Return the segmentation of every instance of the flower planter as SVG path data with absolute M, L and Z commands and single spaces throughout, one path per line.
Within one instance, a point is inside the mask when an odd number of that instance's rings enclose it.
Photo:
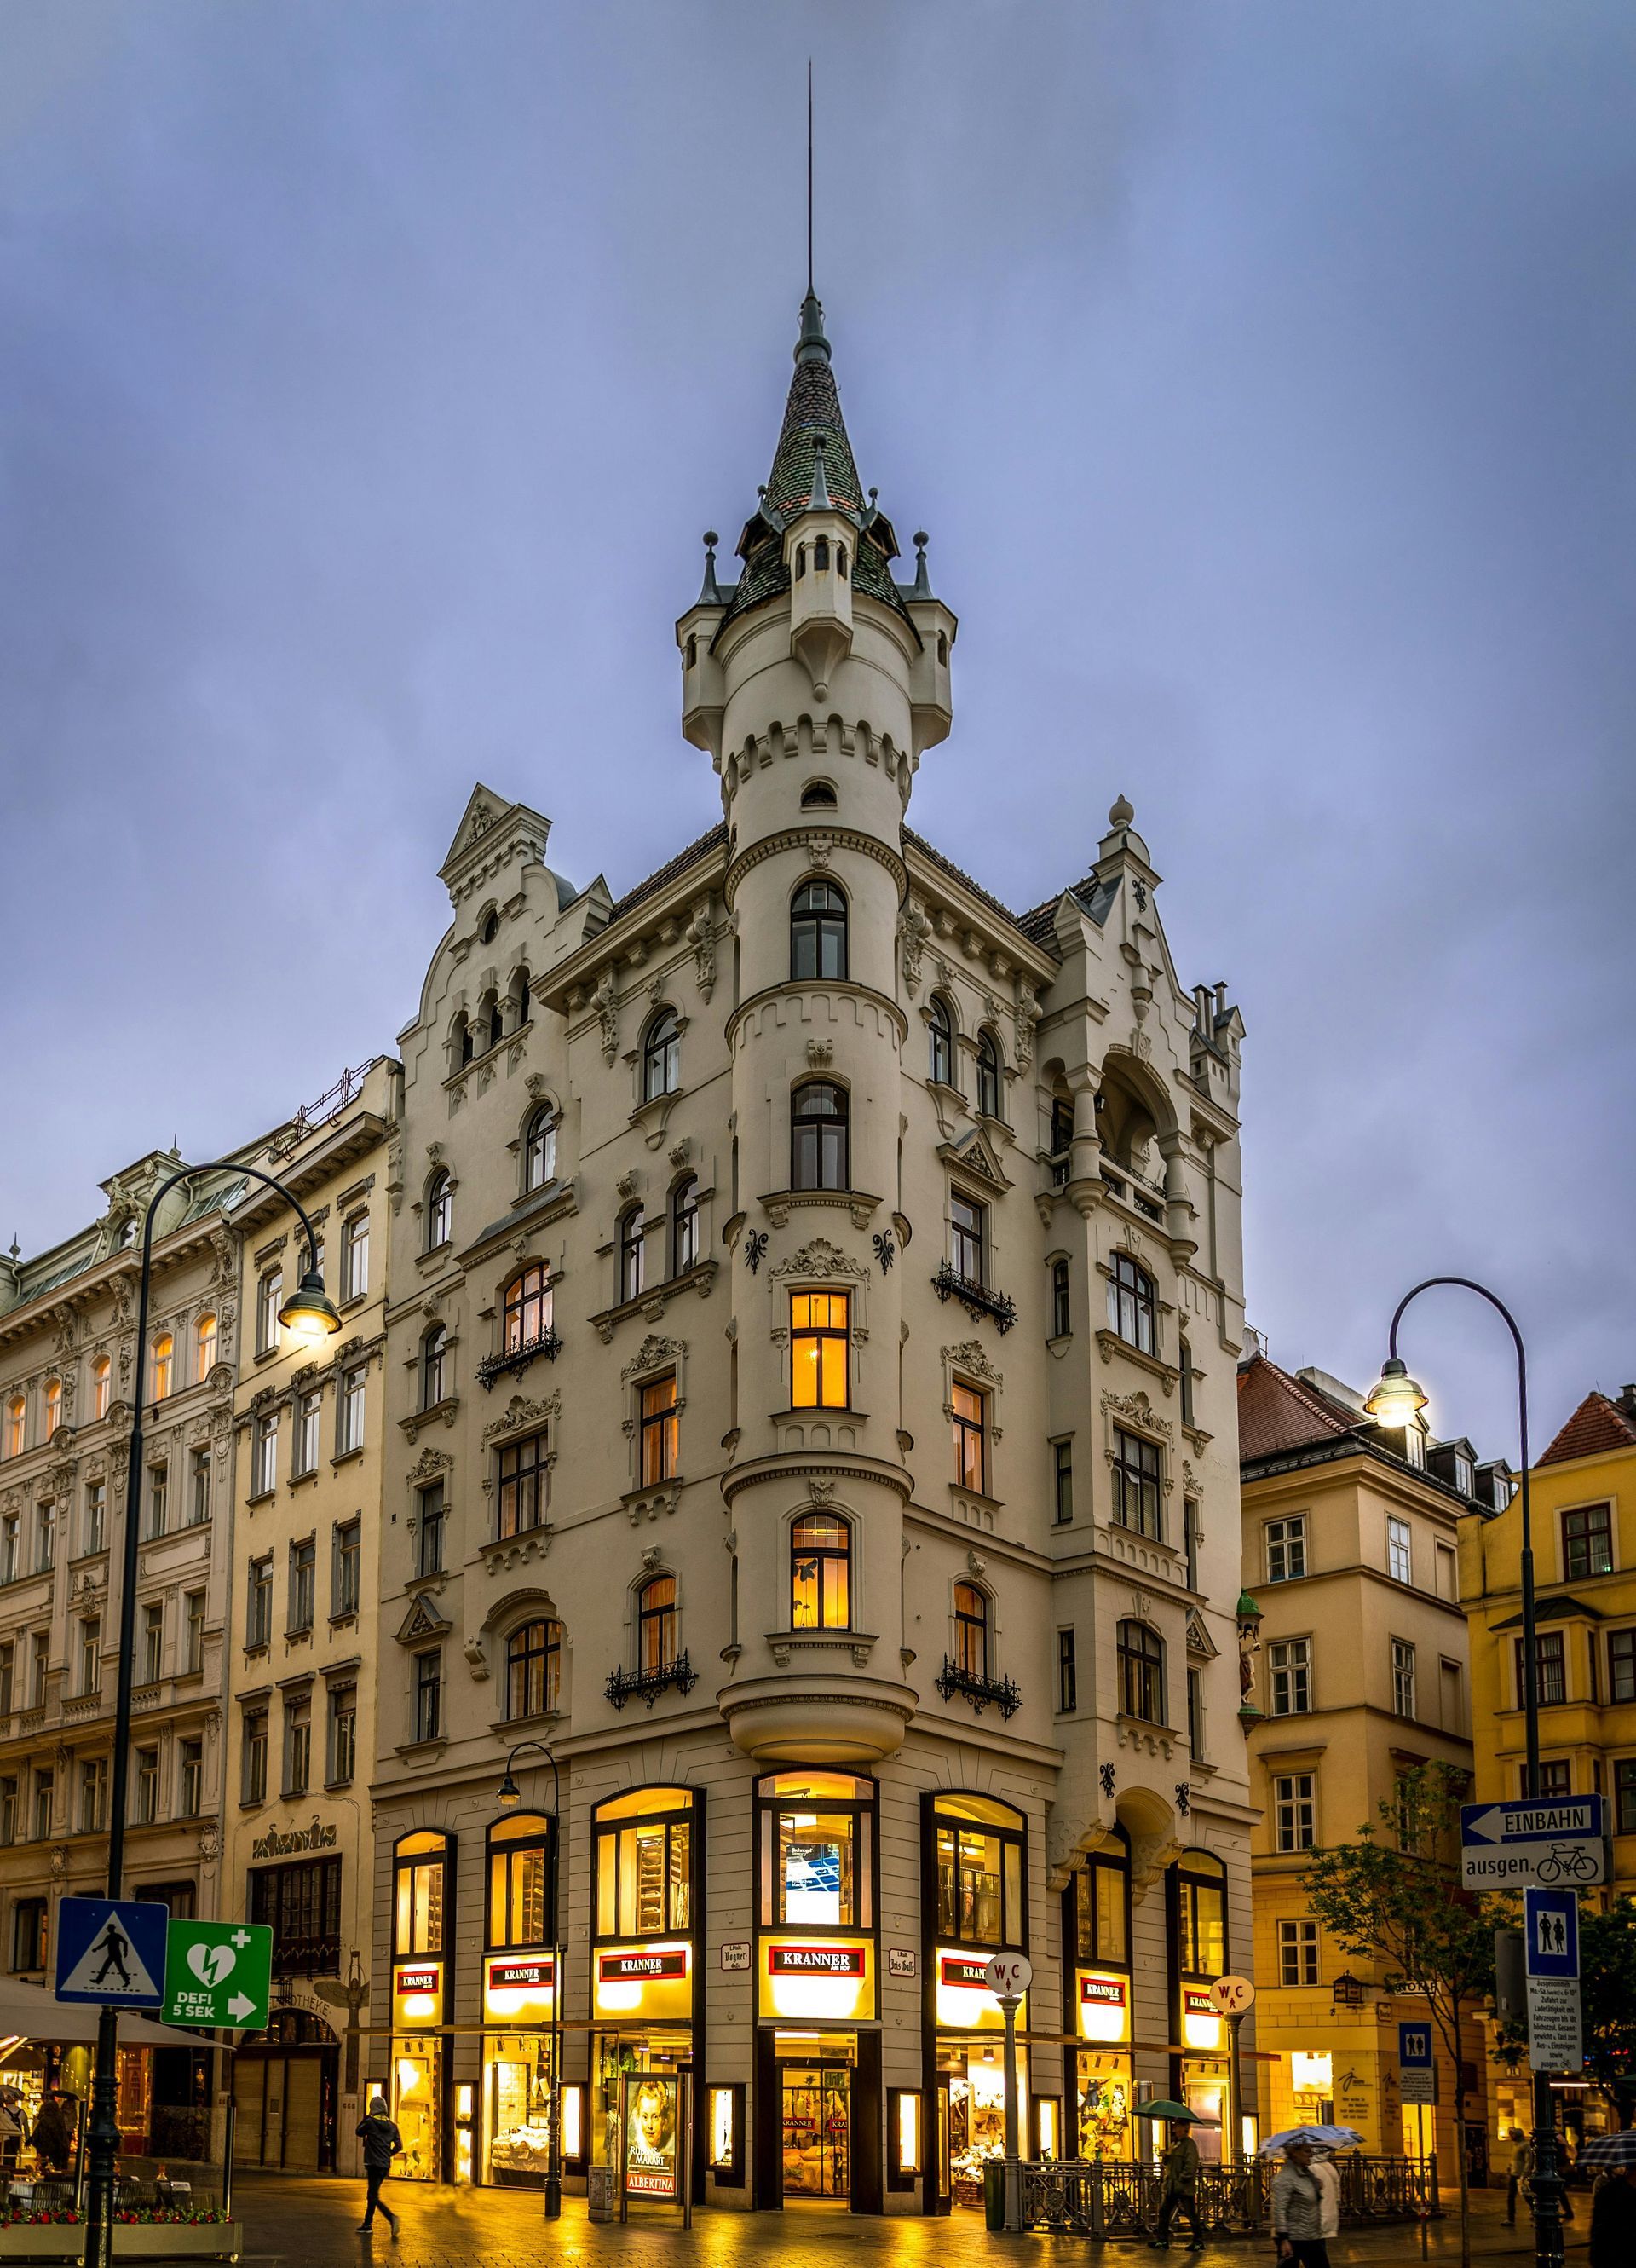
M 237 2220 L 210 2224 L 116 2224 L 114 2230 L 114 2258 L 150 2260 L 237 2258 L 240 2250 L 242 2229 Z M 0 2257 L 7 2261 L 67 2262 L 83 2258 L 85 2230 L 83 2223 L 11 2224 L 0 2224 Z

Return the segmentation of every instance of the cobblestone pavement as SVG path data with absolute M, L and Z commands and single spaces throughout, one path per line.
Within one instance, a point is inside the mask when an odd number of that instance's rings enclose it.
M 364 2198 L 362 2182 L 241 2175 L 235 2183 L 235 2216 L 245 2224 L 245 2268 L 530 2268 L 543 2258 L 565 2268 L 813 2268 L 840 2260 L 847 2268 L 994 2268 L 996 2261 L 1031 2268 L 1076 2268 L 1093 2248 L 1098 2258 L 1133 2264 L 1151 2257 L 1141 2244 L 1119 2240 L 1095 2249 L 1073 2237 L 987 2235 L 978 2215 L 965 2212 L 945 2218 L 856 2219 L 821 2207 L 792 2207 L 779 2214 L 701 2210 L 689 2233 L 655 2208 L 627 2227 L 590 2225 L 583 2199 L 568 2199 L 560 2222 L 546 2225 L 537 2193 L 392 2184 L 386 2192 L 402 2220 L 403 2238 L 395 2245 L 384 2221 L 367 2238 L 355 2233 Z M 1331 2248 L 1335 2268 L 1412 2268 L 1421 2257 L 1418 2227 L 1346 2231 Z M 1474 2257 L 1522 2264 L 1533 2257 L 1530 2232 L 1505 2228 L 1500 2195 L 1486 2192 L 1475 2198 Z M 1448 2217 L 1429 2226 L 1427 2258 L 1446 2264 L 1459 2258 L 1458 2228 L 1450 2198 Z M 1260 2265 L 1271 2254 L 1261 2241 L 1213 2243 L 1205 2257 Z M 1578 2220 L 1567 2232 L 1568 2260 L 1583 2259 L 1588 2209 L 1580 2198 Z M 1187 2257 L 1177 2242 L 1170 2257 Z

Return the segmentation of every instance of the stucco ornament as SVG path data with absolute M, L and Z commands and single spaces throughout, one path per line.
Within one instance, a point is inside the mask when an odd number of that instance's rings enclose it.
M 600 1025 L 602 1050 L 605 1064 L 611 1068 L 619 1051 L 619 1023 L 617 986 L 613 968 L 611 964 L 602 971 L 591 998 L 591 1005 L 597 1015 Z

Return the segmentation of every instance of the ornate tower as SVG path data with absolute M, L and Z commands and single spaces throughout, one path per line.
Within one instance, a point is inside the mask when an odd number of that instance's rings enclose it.
M 913 1484 L 904 1462 L 899 1375 L 901 1275 L 890 1267 L 899 1244 L 900 1071 L 909 1023 L 895 971 L 899 916 L 906 891 L 901 828 L 921 752 L 948 734 L 954 615 L 930 593 L 921 547 L 916 583 L 900 587 L 891 571 L 899 549 L 891 522 L 861 482 L 845 427 L 818 299 L 804 301 L 793 378 L 770 476 L 737 543 L 742 575 L 731 589 L 717 583 L 712 536 L 701 596 L 679 623 L 686 737 L 710 753 L 722 782 L 737 983 L 729 1020 L 737 1189 L 731 1236 L 751 1240 L 735 1282 L 735 1448 L 723 1484 L 738 1580 L 735 1660 L 721 1704 L 737 1743 L 754 1758 L 869 1763 L 897 1749 L 916 1699 L 901 1680 L 901 1509 Z M 789 1573 L 808 1534 L 821 1543 L 825 1521 L 844 1523 L 854 1597 L 832 1627 Z

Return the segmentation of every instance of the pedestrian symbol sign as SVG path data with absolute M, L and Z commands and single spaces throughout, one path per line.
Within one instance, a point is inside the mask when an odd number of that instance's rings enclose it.
M 157 2008 L 162 2001 L 165 1963 L 166 1907 L 150 1902 L 68 1897 L 59 1902 L 55 1997 L 60 2001 L 141 2008 Z
M 1576 1979 L 1580 1975 L 1577 1898 L 1574 1893 L 1552 1889 L 1528 1889 L 1524 1893 L 1526 1972 L 1529 1977 Z
M 266 1925 L 172 1919 L 169 1924 L 163 2012 L 165 2021 L 197 2028 L 264 2029 L 269 2021 L 272 1930 Z

